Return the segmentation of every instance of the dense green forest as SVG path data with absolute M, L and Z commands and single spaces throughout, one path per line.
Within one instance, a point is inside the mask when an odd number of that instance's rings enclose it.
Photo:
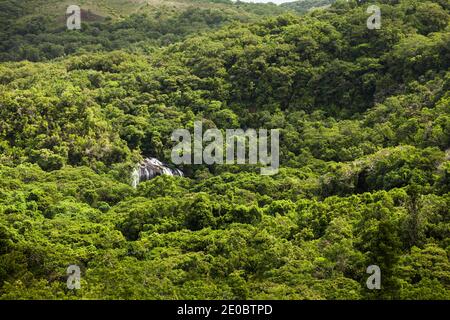
M 0 5 L 0 259 L 0 299 L 450 299 L 450 6 L 448 0 L 379 0 L 383 25 L 377 30 L 367 29 L 367 8 L 373 1 L 339 0 L 327 8 L 300 13 L 285 6 L 233 3 L 229 1 L 179 1 L 179 6 L 156 6 L 127 9 L 128 0 L 104 1 L 113 13 L 120 12 L 119 2 L 127 14 L 106 14 L 97 7 L 87 12 L 81 30 L 66 30 L 63 7 L 60 16 L 34 10 L 52 1 L 1 0 Z M 185 177 L 160 176 L 131 187 L 131 171 L 143 157 L 151 156 L 170 163 L 172 131 L 179 128 L 192 129 L 194 121 L 202 121 L 205 128 L 263 128 L 280 130 L 280 171 L 274 176 L 261 176 L 256 165 L 182 165 Z M 368 265 L 379 265 L 382 274 L 381 291 L 366 288 Z M 68 290 L 66 269 L 70 265 L 81 266 L 81 289 Z
M 168 45 L 181 40 L 190 35 L 208 31 L 234 21 L 243 22 L 255 21 L 265 16 L 280 14 L 289 10 L 274 5 L 264 4 L 253 5 L 245 3 L 206 7 L 200 6 L 195 2 L 189 6 L 174 7 L 145 5 L 132 9 L 124 7 L 112 8 L 102 10 L 94 6 L 95 0 L 89 1 L 82 7 L 82 28 L 78 33 L 68 32 L 65 22 L 65 11 L 68 4 L 55 3 L 53 7 L 45 7 L 44 4 L 50 1 L 34 0 L 24 2 L 15 0 L 1 0 L 0 5 L 0 17 L 2 21 L 0 28 L 0 61 L 14 61 L 27 60 L 35 62 L 48 60 L 78 52 L 95 52 L 122 49 L 130 52 L 151 53 L 154 48 Z M 128 10 L 131 15 L 121 16 L 117 14 L 118 10 Z M 44 15 L 35 10 L 42 7 L 50 13 Z M 127 0 L 118 1 L 127 4 Z

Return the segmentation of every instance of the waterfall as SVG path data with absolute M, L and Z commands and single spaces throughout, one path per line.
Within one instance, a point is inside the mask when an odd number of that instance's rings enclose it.
M 146 158 L 133 170 L 132 175 L 132 186 L 136 188 L 138 184 L 142 181 L 146 181 L 152 179 L 157 176 L 161 175 L 180 176 L 184 176 L 183 172 L 177 168 L 173 169 L 169 167 L 157 159 L 149 157 L 151 158 Z
M 139 174 L 140 170 L 139 167 L 137 167 L 133 170 L 132 175 L 132 185 L 135 189 L 136 188 L 140 180 L 140 176 Z

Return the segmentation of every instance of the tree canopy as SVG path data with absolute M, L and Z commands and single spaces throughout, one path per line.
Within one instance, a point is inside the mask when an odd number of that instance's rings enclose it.
M 8 21 L 0 28 L 0 269 L 0 299 L 450 299 L 450 51 L 449 6 L 447 1 L 378 1 L 382 14 L 382 28 L 374 31 L 366 28 L 368 2 L 338 1 L 329 7 L 300 14 L 272 5 L 262 6 L 224 1 L 172 11 L 165 9 L 85 22 L 80 31 L 68 31 L 44 15 L 33 12 L 21 1 L 8 0 L 0 3 L 0 14 Z M 170 162 L 172 131 L 179 128 L 193 129 L 194 121 L 202 121 L 204 128 L 261 128 L 281 130 L 279 174 L 262 177 L 256 165 L 182 165 L 185 177 L 160 176 L 131 188 L 131 170 L 146 155 Z M 382 273 L 382 289 L 373 291 L 366 287 L 368 265 L 378 265 Z M 68 265 L 81 266 L 81 290 L 68 290 L 66 283 Z

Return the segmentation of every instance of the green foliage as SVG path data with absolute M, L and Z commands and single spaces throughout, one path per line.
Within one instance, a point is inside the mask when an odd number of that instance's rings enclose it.
M 273 5 L 255 5 L 222 1 L 173 1 L 183 9 L 133 10 L 135 4 L 123 0 L 110 7 L 113 18 L 85 22 L 81 31 L 70 32 L 35 11 L 21 0 L 0 3 L 0 68 L 0 299 L 450 299 L 450 135 L 449 8 L 446 1 L 380 1 L 383 17 L 381 30 L 366 29 L 367 3 L 340 0 L 327 9 L 303 13 L 310 0 L 288 5 L 301 7 L 302 16 Z M 131 172 L 143 156 L 153 156 L 169 163 L 173 141 L 169 138 L 174 129 L 192 129 L 195 120 L 202 120 L 203 128 L 254 128 L 281 129 L 279 174 L 263 177 L 255 165 L 181 165 L 186 177 L 160 176 L 131 188 Z M 66 267 L 75 264 L 83 271 L 80 291 L 66 289 Z M 375 264 L 381 268 L 382 290 L 366 289 L 367 266 Z

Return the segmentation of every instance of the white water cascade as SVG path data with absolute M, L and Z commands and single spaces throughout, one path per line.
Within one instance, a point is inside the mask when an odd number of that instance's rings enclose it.
M 155 158 L 145 158 L 144 161 L 139 164 L 132 173 L 132 186 L 136 188 L 138 184 L 142 181 L 146 181 L 152 179 L 157 176 L 161 175 L 180 176 L 184 176 L 183 172 L 178 169 L 174 169 L 170 168 L 159 160 Z

